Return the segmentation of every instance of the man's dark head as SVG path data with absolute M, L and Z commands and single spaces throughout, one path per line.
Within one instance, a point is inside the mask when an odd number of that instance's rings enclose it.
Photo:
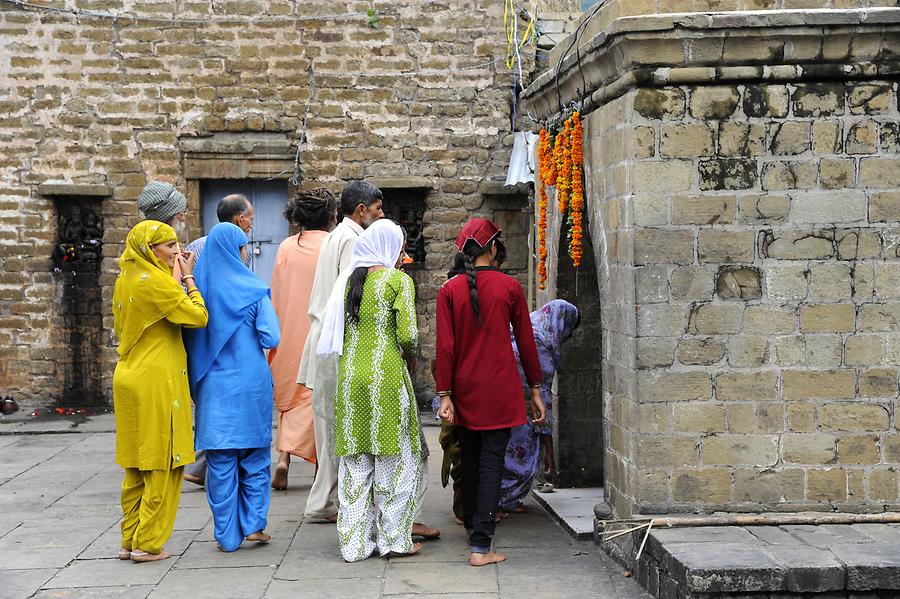
M 364 228 L 385 216 L 382 209 L 383 195 L 380 189 L 370 183 L 363 181 L 352 181 L 345 186 L 341 194 L 341 206 L 344 216 L 352 219 Z
M 229 222 L 238 225 L 247 234 L 252 227 L 253 209 L 251 204 L 247 197 L 242 194 L 231 194 L 224 197 L 219 203 L 217 207 L 217 215 L 219 222 Z

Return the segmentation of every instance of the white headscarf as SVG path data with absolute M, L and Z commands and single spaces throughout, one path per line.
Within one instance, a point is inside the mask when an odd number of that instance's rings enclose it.
M 356 268 L 381 266 L 394 269 L 401 254 L 403 242 L 403 232 L 400 226 L 388 219 L 381 219 L 369 226 L 360 236 L 353 248 L 349 267 L 341 272 L 329 297 L 328 303 L 323 321 L 321 334 L 317 348 L 317 355 L 341 354 L 343 349 L 345 317 L 345 303 L 346 289 L 349 277 Z

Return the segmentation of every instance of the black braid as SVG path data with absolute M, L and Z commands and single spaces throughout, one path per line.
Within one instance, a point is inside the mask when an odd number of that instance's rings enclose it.
M 360 310 L 364 286 L 368 273 L 368 267 L 357 267 L 350 275 L 347 286 L 347 293 L 345 303 L 345 309 L 349 321 L 353 324 L 359 324 L 360 318 Z
M 474 258 L 468 254 L 464 254 L 464 266 L 470 292 L 471 304 L 477 320 L 479 324 L 483 324 L 480 312 L 480 308 L 476 280 L 476 272 L 474 264 Z

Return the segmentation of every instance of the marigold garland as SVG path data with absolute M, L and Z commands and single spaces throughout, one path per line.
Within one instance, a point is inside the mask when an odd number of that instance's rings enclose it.
M 538 156 L 539 160 L 539 176 L 538 180 L 539 198 L 538 239 L 538 274 L 539 288 L 543 290 L 547 279 L 547 268 L 546 261 L 547 257 L 546 238 L 548 199 L 546 185 L 555 185 L 556 179 L 550 134 L 546 129 L 542 129 L 539 134 Z
M 555 156 L 557 164 L 557 178 L 556 182 L 557 194 L 557 199 L 560 213 L 563 217 L 568 213 L 569 191 L 571 188 L 571 177 L 572 165 L 570 148 L 569 146 L 571 138 L 571 122 L 567 119 L 564 124 L 563 130 L 557 136 L 556 141 Z
M 582 178 L 583 166 L 583 126 L 577 111 L 571 117 L 572 125 L 570 150 L 571 162 L 571 183 L 570 240 L 569 253 L 576 268 L 580 266 L 583 253 L 583 222 L 584 190 Z

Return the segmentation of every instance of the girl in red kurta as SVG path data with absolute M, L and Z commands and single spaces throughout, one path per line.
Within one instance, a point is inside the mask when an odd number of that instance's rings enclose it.
M 436 383 L 441 403 L 440 414 L 442 418 L 457 425 L 462 451 L 462 487 L 464 520 L 469 536 L 471 566 L 479 566 L 506 560 L 505 556 L 490 551 L 494 532 L 506 449 L 511 428 L 527 423 L 517 365 L 512 349 L 510 330 L 511 325 L 519 347 L 523 368 L 530 386 L 535 425 L 545 420 L 545 407 L 540 395 L 541 371 L 526 299 L 519 282 L 490 265 L 499 251 L 504 251 L 500 228 L 490 221 L 476 217 L 465 224 L 455 242 L 464 259 L 467 275 L 452 278 L 439 291 L 437 304 Z

